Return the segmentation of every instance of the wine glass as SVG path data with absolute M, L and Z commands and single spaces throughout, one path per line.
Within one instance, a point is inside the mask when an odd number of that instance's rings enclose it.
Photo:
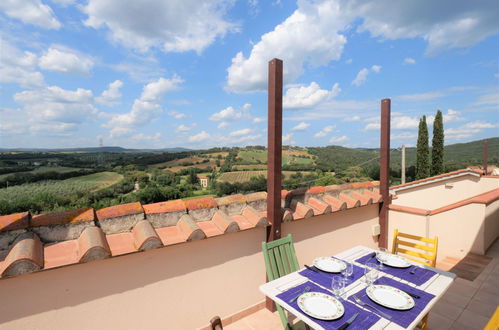
M 336 297 L 339 299 L 343 293 L 344 288 L 345 284 L 342 278 L 338 277 L 333 277 L 332 280 L 331 285 L 332 291 L 335 297 Z
M 380 247 L 378 251 L 376 251 L 377 257 L 378 262 L 379 260 L 379 269 L 382 270 L 384 269 L 383 261 L 386 259 L 388 253 L 387 248 L 384 247 Z
M 346 285 L 348 284 L 349 278 L 353 273 L 353 264 L 351 263 L 345 262 L 346 267 L 341 271 L 342 274 L 344 278 L 345 284 Z

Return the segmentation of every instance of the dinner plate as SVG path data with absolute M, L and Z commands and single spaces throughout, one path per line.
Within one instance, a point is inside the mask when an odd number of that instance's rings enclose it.
M 412 264 L 405 258 L 399 255 L 397 255 L 386 253 L 384 253 L 376 257 L 378 261 L 384 265 L 385 265 L 397 268 L 406 268 L 411 266 Z
M 381 305 L 392 309 L 401 310 L 407 310 L 413 308 L 415 305 L 414 299 L 404 292 L 394 287 L 385 285 L 371 285 L 366 289 L 366 293 L 370 299 L 377 303 Z
M 346 264 L 342 261 L 331 257 L 319 257 L 315 259 L 313 263 L 315 267 L 326 272 L 336 273 L 340 272 L 346 268 Z
M 306 314 L 313 317 L 317 319 L 326 320 L 333 320 L 339 318 L 343 315 L 345 310 L 343 304 L 337 299 L 330 295 L 324 293 L 318 292 L 308 292 L 301 295 L 297 300 L 298 307 Z

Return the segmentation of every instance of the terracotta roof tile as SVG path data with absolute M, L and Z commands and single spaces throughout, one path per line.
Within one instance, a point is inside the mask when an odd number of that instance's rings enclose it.
M 339 195 L 339 199 L 347 203 L 347 208 L 352 208 L 361 206 L 360 205 L 360 201 L 349 196 L 343 193 L 340 193 Z
M 366 188 L 370 188 L 374 186 L 372 182 L 368 181 L 364 182 L 357 182 L 351 183 L 352 190 L 353 189 L 359 189 Z
M 186 237 L 184 233 L 179 230 L 180 229 L 175 226 L 171 226 L 173 227 L 166 227 L 155 229 L 158 234 L 164 246 L 167 246 L 181 243 L 186 242 Z
M 32 227 L 46 226 L 51 225 L 55 225 L 70 224 L 80 222 L 93 222 L 95 218 L 94 208 L 81 208 L 79 209 L 75 209 L 45 214 L 36 215 L 32 216 L 30 223 Z
M 408 213 L 419 215 L 423 215 L 425 216 L 430 214 L 430 210 L 427 210 L 418 208 L 403 206 L 402 205 L 390 204 L 389 207 L 390 210 L 399 211 L 403 212 Z
M 247 203 L 256 201 L 265 200 L 267 199 L 267 192 L 257 192 L 253 193 L 247 194 L 245 196 Z
M 233 194 L 235 195 L 231 195 L 218 198 L 215 199 L 218 206 L 223 206 L 236 203 L 246 203 L 246 199 L 244 195 L 240 194 Z
M 293 215 L 293 213 L 291 209 L 287 208 L 284 211 L 283 218 L 283 222 L 291 221 L 294 220 Z
M 44 249 L 44 269 L 49 269 L 63 266 L 78 263 L 78 245 L 77 240 L 70 240 L 62 242 L 47 244 L 45 244 Z
M 198 198 L 184 201 L 188 210 L 196 210 L 201 209 L 216 208 L 218 205 L 216 201 L 213 197 L 200 197 L 202 198 Z
M 202 239 L 207 238 L 205 234 L 198 225 L 192 218 L 192 217 L 187 214 L 181 217 L 177 223 L 177 227 L 181 233 L 185 236 L 187 241 L 199 240 Z
M 30 213 L 28 212 L 20 212 L 22 213 L 18 213 L 2 216 L 0 216 L 0 231 L 7 231 L 14 230 L 25 229 L 28 227 L 29 223 Z
M 326 192 L 326 187 L 322 186 L 315 186 L 310 188 L 305 192 L 308 194 L 321 194 Z
M 235 221 L 228 215 L 222 211 L 218 210 L 214 215 L 212 220 L 215 224 L 224 234 L 227 233 L 239 231 L 239 227 Z
M 411 186 L 415 184 L 421 183 L 442 178 L 449 176 L 455 175 L 468 172 L 471 173 L 482 174 L 483 172 L 482 170 L 466 169 L 462 169 L 458 170 L 430 177 L 418 180 L 417 180 L 403 184 L 398 185 L 390 187 L 390 189 L 394 189 Z
M 252 207 L 248 205 L 243 210 L 242 215 L 254 226 L 252 227 L 259 226 L 266 226 L 268 223 L 267 218 L 263 216 L 256 210 Z
M 112 256 L 117 256 L 137 252 L 138 250 L 135 244 L 133 235 L 130 231 L 125 233 L 121 233 L 106 235 L 106 239 L 108 243 Z
M 281 190 L 281 199 L 284 199 L 288 197 L 288 196 L 291 192 L 292 191 L 285 190 Z
M 148 220 L 142 220 L 135 225 L 132 232 L 134 239 L 134 243 L 138 250 L 144 251 L 161 247 L 162 245 L 161 241 L 158 235 Z
M 360 201 L 361 206 L 369 205 L 373 203 L 373 199 L 371 197 L 367 196 L 364 195 L 355 191 L 352 191 L 350 194 L 352 198 L 356 199 Z
M 294 212 L 293 213 L 293 219 L 295 220 L 304 218 L 308 218 L 314 216 L 314 212 L 312 208 L 296 200 L 293 200 L 291 204 L 291 208 Z
M 327 203 L 317 198 L 312 197 L 308 199 L 307 204 L 313 208 L 314 208 L 314 214 L 319 215 L 330 213 L 331 213 L 332 209 L 330 205 Z
M 211 237 L 221 235 L 223 234 L 223 231 L 222 231 L 217 227 L 213 221 L 203 221 L 197 223 L 198 225 L 203 231 L 207 237 Z
M 111 252 L 105 236 L 102 230 L 98 227 L 87 227 L 83 232 L 78 239 L 78 245 L 79 247 L 78 252 L 79 262 L 83 263 L 95 260 L 103 259 L 107 258 L 111 256 Z
M 138 214 L 143 213 L 144 211 L 141 204 L 138 201 L 133 203 L 123 204 L 100 209 L 96 211 L 97 217 L 100 220 L 115 218 L 123 216 Z
M 242 215 L 234 215 L 230 217 L 237 223 L 237 224 L 240 230 L 244 230 L 256 227 L 244 216 Z
M 334 197 L 329 195 L 325 195 L 323 198 L 323 200 L 332 206 L 332 210 L 333 212 L 347 209 L 347 205 L 345 201 L 340 200 Z
M 186 206 L 183 200 L 173 200 L 169 201 L 143 205 L 144 212 L 147 214 L 150 214 L 165 213 L 186 211 Z
M 16 240 L 2 265 L 1 274 L 2 277 L 8 277 L 15 276 L 36 271 L 43 268 L 44 263 L 43 250 L 43 246 L 37 235 L 32 233 L 24 233 Z
M 363 194 L 372 198 L 373 199 L 373 203 L 378 203 L 382 200 L 382 196 L 379 193 L 375 191 L 371 191 L 366 189 L 366 190 L 363 191 Z

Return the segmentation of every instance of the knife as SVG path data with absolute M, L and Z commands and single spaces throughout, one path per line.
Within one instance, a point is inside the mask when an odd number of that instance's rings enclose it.
M 348 326 L 352 324 L 359 314 L 358 312 L 356 313 L 348 320 L 337 329 L 339 330 L 343 330 L 347 328 Z
M 403 292 L 416 299 L 420 299 L 421 297 L 419 295 L 409 292 L 405 290 L 403 290 L 397 287 L 393 286 L 395 288 L 398 290 L 402 291 Z M 380 283 L 381 283 L 381 279 L 378 279 L 377 282 Z M 384 285 L 388 285 L 390 284 L 386 284 Z
M 308 269 L 314 272 L 319 273 L 320 273 L 320 271 L 305 264 L 304 266 Z
M 376 256 L 376 252 L 374 252 L 371 256 L 371 257 L 367 259 L 364 263 L 365 264 L 366 264 L 372 259 Z

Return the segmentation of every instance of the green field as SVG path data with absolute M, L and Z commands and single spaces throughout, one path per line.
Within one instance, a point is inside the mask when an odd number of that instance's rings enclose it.
M 54 172 L 63 173 L 75 171 L 82 170 L 82 168 L 64 167 L 58 167 L 40 166 L 31 171 L 9 173 L 0 175 L 0 179 L 1 179 L 7 176 L 17 173 L 29 173 L 38 174 L 48 172 Z
M 249 181 L 253 177 L 257 177 L 261 175 L 262 175 L 267 178 L 267 171 L 238 171 L 234 172 L 226 172 L 221 175 L 218 179 L 218 181 L 225 182 L 233 183 L 238 182 L 245 182 Z M 283 171 L 284 178 L 285 177 L 287 177 L 292 174 L 297 172 L 291 171 Z
M 62 180 L 61 181 L 53 180 L 26 184 L 0 189 L 0 200 L 12 200 L 28 196 L 33 196 L 40 193 L 46 193 L 66 197 L 74 195 L 80 192 L 94 191 L 108 187 L 120 181 L 124 177 L 120 174 L 112 172 L 101 172 L 94 174 Z
M 314 163 L 313 156 L 304 150 L 282 150 L 282 165 L 288 164 L 287 165 L 295 164 L 306 165 Z M 254 150 L 248 149 L 239 151 L 239 152 L 237 157 L 242 159 L 245 161 L 256 163 L 260 162 L 265 164 L 267 161 L 267 150 Z

